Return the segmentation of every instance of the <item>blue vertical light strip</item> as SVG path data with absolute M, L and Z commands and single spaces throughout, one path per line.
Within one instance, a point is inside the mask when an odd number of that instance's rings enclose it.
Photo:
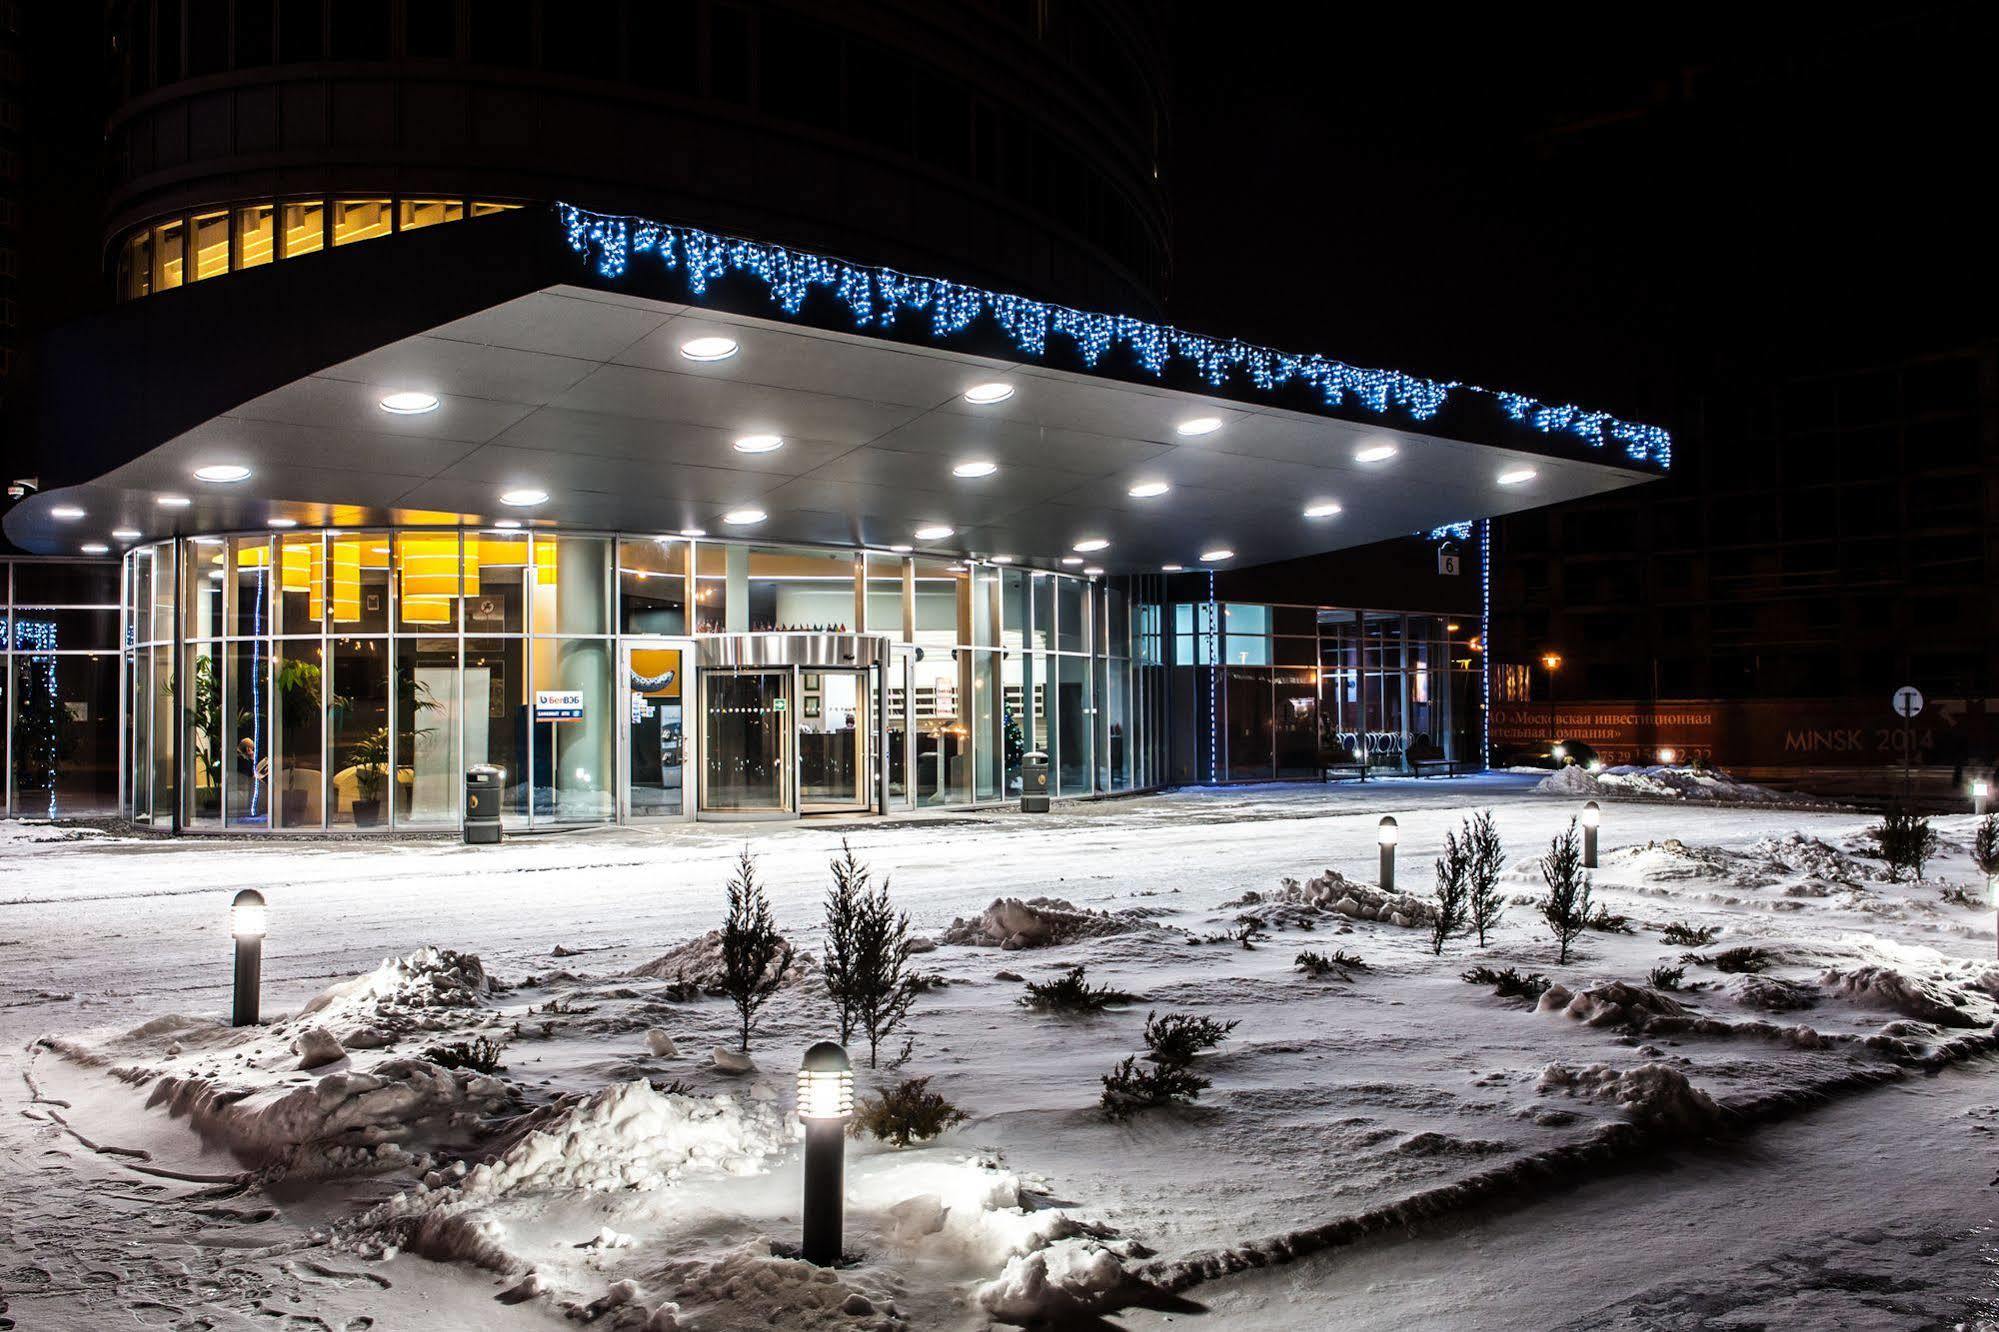
M 1212 568 L 1208 572 L 1208 663 L 1210 675 L 1209 703 L 1210 741 L 1209 784 L 1219 783 L 1218 700 L 1218 684 L 1221 656 L 1220 627 L 1220 615 L 1216 597 L 1215 574 Z
M 256 578 L 256 603 L 253 613 L 253 653 L 264 660 L 256 662 L 252 675 L 252 707 L 253 753 L 250 792 L 246 818 L 253 821 L 258 817 L 261 785 L 256 777 L 259 766 L 270 772 L 264 750 L 264 707 L 262 686 L 265 669 L 269 669 L 271 656 L 264 638 L 265 568 L 259 565 Z M 225 556 L 225 572 L 230 567 Z
M 1481 600 L 1480 660 L 1482 741 L 1482 768 L 1491 769 L 1491 739 L 1491 519 L 1482 519 L 1479 524 L 1481 549 L 1480 566 Z

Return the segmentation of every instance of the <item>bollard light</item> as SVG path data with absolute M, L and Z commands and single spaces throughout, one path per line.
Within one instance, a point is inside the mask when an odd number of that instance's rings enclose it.
M 836 1265 L 842 1256 L 845 1126 L 853 1111 L 853 1067 L 847 1052 L 837 1043 L 822 1040 L 806 1050 L 798 1074 L 798 1114 L 805 1127 L 805 1144 L 802 1258 L 824 1268 Z
M 1991 792 L 1991 783 L 1985 779 L 1975 779 L 1971 785 L 1975 814 L 1981 817 L 1987 813 L 1989 800 Z
M 1591 759 L 1587 765 L 1587 771 L 1592 774 L 1598 774 L 1603 771 L 1604 765 L 1600 759 Z
M 259 1020 L 260 1006 L 261 952 L 266 930 L 266 904 L 262 894 L 253 889 L 245 889 L 236 895 L 231 907 L 231 930 L 234 937 L 234 962 L 232 1026 L 255 1025 Z
M 1566 745 L 1562 743 L 1556 743 L 1552 749 L 1552 755 L 1559 763 L 1567 760 L 1568 750 Z
M 1383 892 L 1392 892 L 1394 888 L 1395 864 L 1395 849 L 1398 838 L 1398 825 L 1395 817 L 1384 815 L 1377 826 L 1380 852 L 1379 884 Z
M 1593 869 L 1598 867 L 1597 837 L 1601 814 L 1598 802 L 1592 800 L 1585 803 L 1581 816 L 1581 823 L 1584 831 L 1583 848 L 1583 867 Z
M 1670 747 L 1662 747 L 1657 752 L 1657 760 L 1659 764 L 1670 766 L 1676 762 L 1677 755 L 1675 750 Z

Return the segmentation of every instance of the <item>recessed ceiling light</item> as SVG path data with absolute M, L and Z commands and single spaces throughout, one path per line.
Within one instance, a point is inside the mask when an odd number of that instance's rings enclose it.
M 733 447 L 736 451 L 747 454 L 758 454 L 772 452 L 783 447 L 784 441 L 781 436 L 774 434 L 751 434 L 734 440 Z
M 974 385 L 963 393 L 964 399 L 976 405 L 991 405 L 1005 400 L 1013 396 L 1015 390 L 1012 385 L 1003 381 L 993 381 Z
M 112 530 L 111 535 L 114 539 L 126 542 L 138 540 L 143 534 L 140 530 L 129 528 L 118 528 Z
M 904 554 L 910 553 L 913 549 L 912 545 L 904 544 L 892 544 L 887 549 L 893 553 Z
M 933 541 L 945 539 L 953 535 L 955 529 L 950 526 L 938 524 L 924 526 L 915 530 L 913 535 L 916 540 L 923 541 Z
M 1182 565 L 1169 563 L 1161 565 L 1161 571 L 1168 573 L 1180 572 L 1184 569 Z
M 1383 461 L 1396 456 L 1399 447 L 1390 443 L 1378 443 L 1357 448 L 1353 455 L 1356 462 L 1367 463 Z
M 1205 563 L 1213 563 L 1226 561 L 1232 559 L 1235 553 L 1231 548 L 1221 547 L 1204 551 L 1199 558 Z
M 519 529 L 522 525 L 520 520 L 503 518 L 494 522 L 493 526 L 498 529 Z
M 387 395 L 379 400 L 380 407 L 391 414 L 406 415 L 424 414 L 436 410 L 440 399 L 434 394 L 421 391 L 398 391 Z
M 722 515 L 722 521 L 728 524 L 740 526 L 753 525 L 765 521 L 767 515 L 764 510 L 754 507 L 746 507 L 728 511 Z
M 1081 557 L 1075 556 L 1061 558 L 1061 563 L 1065 566 L 1080 566 L 1084 564 L 1084 560 Z
M 1015 556 L 1008 554 L 996 554 L 988 557 L 990 562 L 994 564 L 1004 565 L 1014 563 Z
M 735 355 L 739 349 L 735 339 L 723 335 L 697 337 L 684 342 L 679 347 L 680 354 L 686 359 L 698 362 L 713 362 L 727 359 Z
M 1497 477 L 1498 484 L 1505 485 L 1513 485 L 1520 484 L 1532 479 L 1537 474 L 1535 469 L 1531 467 L 1517 467 L 1500 472 Z
M 546 502 L 549 497 L 546 491 L 531 487 L 523 487 L 503 491 L 499 496 L 500 502 L 515 507 L 532 507 Z
M 65 505 L 52 507 L 49 511 L 50 516 L 59 520 L 70 521 L 81 519 L 86 516 L 86 511 L 80 507 Z
M 192 502 L 190 498 L 176 494 L 163 494 L 156 497 L 155 503 L 160 507 L 175 508 L 181 508 L 188 507 Z
M 996 463 L 988 460 L 969 460 L 953 466 L 953 475 L 962 478 L 977 478 L 991 475 L 998 470 Z
M 275 529 L 289 529 L 297 526 L 297 520 L 285 517 L 276 517 L 268 520 L 267 525 Z
M 224 571 L 217 569 L 212 569 L 207 572 L 207 578 L 213 581 L 221 581 L 224 577 Z
M 1104 568 L 1097 566 L 1088 566 L 1082 571 L 1089 576 L 1100 576 L 1104 574 Z
M 196 479 L 207 483 L 224 484 L 239 482 L 248 478 L 251 473 L 248 467 L 236 464 L 213 464 L 196 469 L 193 474 Z
M 707 530 L 696 527 L 689 527 L 681 530 L 679 535 L 688 538 L 698 538 L 708 536 Z
M 1137 498 L 1150 498 L 1165 494 L 1171 489 L 1170 484 L 1162 481 L 1148 481 L 1135 484 L 1128 488 L 1128 495 Z
M 1080 540 L 1073 544 L 1072 550 L 1081 553 L 1088 553 L 1108 548 L 1110 543 L 1107 539 L 1094 537 Z
M 205 535 L 192 538 L 194 544 L 206 546 L 218 546 L 226 544 L 225 538 Z
M 100 555 L 109 553 L 109 548 L 106 544 L 97 542 L 83 543 L 79 548 L 82 553 L 93 555 Z
M 1327 501 L 1315 503 L 1308 506 L 1303 510 L 1303 516 L 1310 519 L 1324 518 L 1334 516 L 1342 512 L 1342 506 L 1336 502 Z
M 1222 418 L 1211 416 L 1200 416 L 1181 421 L 1174 428 L 1180 436 L 1191 437 L 1204 436 L 1218 431 L 1223 425 Z

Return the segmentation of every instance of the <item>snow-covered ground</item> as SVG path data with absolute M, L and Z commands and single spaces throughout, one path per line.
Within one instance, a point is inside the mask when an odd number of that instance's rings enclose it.
M 1967 863 L 1970 818 L 1939 819 L 1947 850 L 1921 883 L 1887 883 L 1854 811 L 1779 807 L 1751 792 L 1619 790 L 1605 809 L 1596 897 L 1630 932 L 1588 931 L 1563 966 L 1532 902 L 1542 891 L 1536 860 L 1586 796 L 1521 775 L 1451 781 L 1197 791 L 1057 809 L 857 823 L 607 830 L 504 845 L 169 842 L 0 822 L 0 1154 L 0 1326 L 90 1328 L 112 1325 L 535 1328 L 575 1315 L 626 1327 L 963 1327 L 1094 1309 L 1124 1325 L 1475 1327 L 1948 1326 L 1994 1316 L 1995 993 L 1993 914 Z M 943 982 L 917 1001 L 906 1068 L 860 1073 L 861 1091 L 922 1074 L 971 1116 L 934 1143 L 900 1151 L 854 1142 L 849 1161 L 849 1266 L 827 1274 L 782 1256 L 797 1237 L 800 1165 L 790 1081 L 800 1051 L 833 1023 L 811 966 L 777 993 L 746 1075 L 712 1066 L 734 1020 L 727 1003 L 679 983 L 691 942 L 720 923 L 729 862 L 747 844 L 800 951 L 816 953 L 828 862 L 844 837 L 939 948 L 916 961 Z M 1414 904 L 1373 895 L 1379 815 L 1400 821 L 1400 889 L 1422 898 L 1444 833 L 1489 806 L 1506 842 L 1508 913 L 1486 948 L 1461 938 L 1435 958 Z M 1198 1067 L 1214 1085 L 1196 1106 L 1105 1122 L 1098 1077 L 1136 1051 L 1154 1009 L 1240 1023 Z M 251 885 L 270 899 L 265 1027 L 228 1029 L 228 900 Z M 1139 1000 L 1088 1018 L 1021 1007 L 1022 985 L 1077 965 Z M 1473 964 L 1541 973 L 1556 986 L 1536 1004 L 1458 979 Z M 505 1047 L 491 1075 L 438 1066 L 438 1049 L 486 1037 Z M 1367 966 L 1312 977 L 1292 965 L 1302 950 L 1356 953 Z M 992 903 L 1040 896 L 1101 916 L 1071 917 Z M 1666 943 L 1668 923 L 1713 934 L 1708 943 Z M 1655 967 L 1683 968 L 1674 989 L 1647 983 Z

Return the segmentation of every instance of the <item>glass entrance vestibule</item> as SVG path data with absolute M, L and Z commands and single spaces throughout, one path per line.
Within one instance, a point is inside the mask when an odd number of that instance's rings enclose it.
M 1060 796 L 1092 795 L 1147 784 L 1129 713 L 1130 623 L 1123 592 L 1096 579 L 909 553 L 511 529 L 409 528 L 209 534 L 129 550 L 122 573 L 120 809 L 155 826 L 242 833 L 454 829 L 461 820 L 463 773 L 477 763 L 502 769 L 502 819 L 513 828 L 684 818 L 777 818 L 1006 801 L 1018 795 L 1022 754 L 1047 751 Z

